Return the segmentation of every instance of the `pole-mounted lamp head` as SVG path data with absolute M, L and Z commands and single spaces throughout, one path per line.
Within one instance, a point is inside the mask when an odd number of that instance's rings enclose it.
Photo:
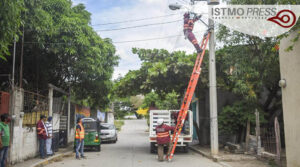
M 195 0 L 191 0 L 191 3 L 194 4 L 195 2 L 196 1 L 207 1 L 207 4 L 210 5 L 218 5 L 220 2 L 220 0 Z
M 207 0 L 208 5 L 219 5 L 220 1 L 221 0 Z
M 169 7 L 171 10 L 177 10 L 181 8 L 182 6 L 178 4 L 170 4 Z

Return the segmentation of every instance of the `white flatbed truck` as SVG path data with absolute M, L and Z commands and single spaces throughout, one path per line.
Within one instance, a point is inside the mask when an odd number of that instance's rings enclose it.
M 155 131 L 157 124 L 157 120 L 161 118 L 162 119 L 163 119 L 165 124 L 171 126 L 176 126 L 174 117 L 175 113 L 179 112 L 179 110 L 150 110 L 149 114 L 150 118 L 149 134 L 150 148 L 150 152 L 154 154 L 157 150 L 156 131 Z M 184 127 L 180 135 L 178 140 L 177 147 L 182 147 L 182 148 L 184 152 L 188 152 L 188 144 L 192 142 L 193 132 L 193 115 L 191 111 L 189 109 L 187 116 L 187 118 L 185 122 Z M 170 134 L 172 140 L 172 135 L 170 132 Z

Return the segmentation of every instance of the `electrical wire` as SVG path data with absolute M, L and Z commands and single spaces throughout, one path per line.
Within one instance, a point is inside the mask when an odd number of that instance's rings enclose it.
M 152 26 L 157 25 L 168 24 L 178 22 L 183 20 L 181 19 L 179 20 L 178 20 L 166 22 L 157 23 L 147 24 L 135 26 L 124 27 L 118 28 L 107 29 L 95 30 L 96 32 L 111 31 L 122 30 L 126 29 L 130 29 L 144 27 Z
M 159 18 L 167 17 L 177 15 L 181 15 L 177 13 L 178 14 L 173 14 L 160 16 L 150 17 L 137 19 L 127 20 L 115 22 L 104 23 L 98 24 L 94 24 L 90 26 L 100 26 L 105 25 L 118 24 L 123 23 L 134 22 L 138 21 L 149 20 Z
M 158 40 L 172 38 L 180 36 L 184 36 L 184 34 L 179 34 L 181 35 L 173 35 L 161 37 L 154 38 L 142 39 L 131 40 L 125 41 L 120 41 L 112 42 L 115 44 L 128 43 L 137 42 L 141 42 L 154 40 Z M 47 42 L 43 43 L 45 42 L 24 42 L 24 44 L 53 44 L 68 45 L 73 45 L 73 43 L 71 42 L 53 42 L 47 43 L 49 42 L 45 43 Z M 198 32 L 193 32 L 195 33 L 204 32 L 202 31 L 196 31 Z

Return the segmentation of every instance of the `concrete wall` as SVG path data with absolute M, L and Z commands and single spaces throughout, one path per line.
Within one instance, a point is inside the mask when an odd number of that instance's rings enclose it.
M 75 128 L 73 127 L 71 128 L 70 128 L 69 132 L 68 136 L 69 134 L 68 139 L 68 143 L 73 143 L 74 142 L 75 134 Z
M 11 162 L 14 164 L 18 162 L 21 162 L 25 160 L 36 156 L 38 152 L 38 143 L 37 139 L 36 128 L 27 128 L 29 129 L 16 127 L 14 129 L 14 140 L 13 138 L 14 144 L 12 145 L 11 152 Z
M 107 123 L 114 124 L 114 113 L 110 112 L 105 113 L 108 115 L 106 115 L 107 117 Z
M 300 166 L 300 143 L 299 145 L 300 137 L 300 120 L 299 122 L 300 116 L 300 40 L 295 45 L 293 51 L 287 52 L 284 50 L 293 43 L 289 42 L 296 36 L 297 32 L 294 32 L 287 38 L 282 39 L 280 43 L 280 63 L 281 79 L 285 79 L 287 84 L 286 88 L 282 88 L 283 117 L 284 117 L 285 140 L 286 148 L 287 163 L 288 167 L 296 167 Z
M 13 92 L 12 101 L 12 108 L 11 112 L 14 118 L 13 123 L 13 125 L 11 137 L 10 158 L 10 162 L 13 164 L 18 163 L 16 162 L 21 162 L 26 159 L 36 156 L 38 147 L 37 139 L 36 130 L 35 128 L 24 128 L 22 125 L 22 117 L 24 98 L 24 94 L 23 90 L 19 89 Z

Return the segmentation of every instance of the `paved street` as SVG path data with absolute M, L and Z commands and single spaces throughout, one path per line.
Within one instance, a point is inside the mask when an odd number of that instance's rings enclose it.
M 83 166 L 87 167 L 153 167 L 153 166 L 157 167 L 161 166 L 168 167 L 170 166 L 175 167 L 220 167 L 220 165 L 202 156 L 191 151 L 187 154 L 188 153 L 177 153 L 174 158 L 172 162 L 158 162 L 155 154 L 150 154 L 149 148 L 148 135 L 146 131 L 147 127 L 145 120 L 127 120 L 122 128 L 122 130 L 119 134 L 119 141 L 115 144 L 102 144 L 102 152 L 86 152 L 87 159 L 83 160 L 76 160 L 72 157 L 66 158 L 62 161 L 51 164 L 46 167 L 79 167 Z

